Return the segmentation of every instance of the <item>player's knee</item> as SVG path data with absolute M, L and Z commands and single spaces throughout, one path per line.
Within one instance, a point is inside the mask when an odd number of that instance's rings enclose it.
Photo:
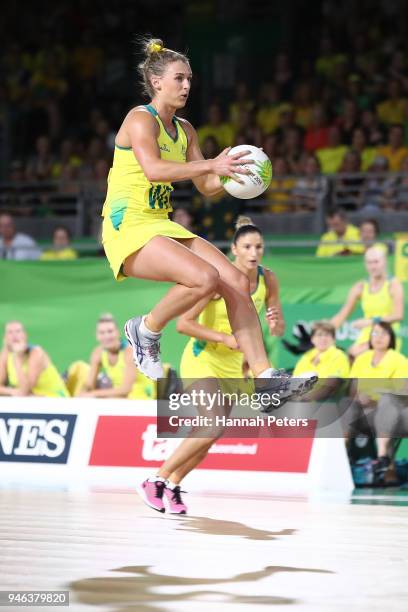
M 204 296 L 216 291 L 219 283 L 220 277 L 218 271 L 213 266 L 208 266 L 203 271 L 199 273 L 197 280 L 199 283 L 199 287 L 202 294 Z

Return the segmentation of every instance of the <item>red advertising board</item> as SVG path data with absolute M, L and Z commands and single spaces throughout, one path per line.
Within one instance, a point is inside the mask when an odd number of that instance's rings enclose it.
M 156 467 L 168 457 L 176 446 L 180 443 L 180 439 L 157 439 L 156 418 L 140 416 L 99 416 L 89 462 L 93 466 L 150 467 Z M 249 438 L 221 438 L 212 448 L 208 456 L 200 465 L 200 469 L 214 469 L 256 471 L 307 473 L 313 442 L 313 434 L 308 437 L 302 438 L 293 437 Z

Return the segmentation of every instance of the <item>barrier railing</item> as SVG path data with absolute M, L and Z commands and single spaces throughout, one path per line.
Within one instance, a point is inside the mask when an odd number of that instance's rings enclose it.
M 239 211 L 258 215 L 257 220 L 265 231 L 276 233 L 321 233 L 325 227 L 325 214 L 334 207 L 339 206 L 349 211 L 352 220 L 364 216 L 376 216 L 387 225 L 383 231 L 400 231 L 408 227 L 408 173 L 341 173 L 325 176 L 274 176 L 270 188 L 259 198 L 238 201 Z M 49 237 L 48 220 L 53 219 L 68 224 L 75 237 L 91 233 L 99 218 L 106 191 L 106 181 L 54 181 L 50 182 L 16 182 L 0 183 L 0 212 L 7 211 L 18 217 L 24 225 L 30 224 L 36 230 L 34 234 L 40 239 Z M 192 201 L 201 198 L 201 203 L 194 207 L 211 212 L 213 199 L 201 196 L 193 189 L 176 183 L 172 197 L 173 205 L 190 207 Z M 226 194 L 223 205 L 228 207 L 228 202 L 234 202 L 234 213 L 238 202 Z

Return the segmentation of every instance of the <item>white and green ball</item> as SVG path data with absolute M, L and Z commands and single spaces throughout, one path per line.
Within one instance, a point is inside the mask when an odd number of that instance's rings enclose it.
M 257 147 L 250 145 L 240 145 L 232 148 L 227 155 L 233 155 L 240 152 L 249 151 L 249 153 L 242 158 L 254 160 L 254 164 L 244 164 L 242 167 L 251 171 L 249 175 L 238 174 L 239 179 L 243 181 L 243 185 L 230 177 L 223 176 L 219 178 L 225 190 L 231 195 L 237 198 L 244 199 L 248 199 L 256 197 L 260 195 L 269 187 L 272 177 L 272 165 L 270 160 L 263 150 Z

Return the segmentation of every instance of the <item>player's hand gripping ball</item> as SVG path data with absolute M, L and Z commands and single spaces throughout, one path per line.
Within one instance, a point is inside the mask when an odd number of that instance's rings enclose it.
M 272 165 L 270 160 L 263 150 L 257 147 L 250 145 L 239 145 L 231 149 L 227 155 L 232 155 L 249 150 L 250 154 L 245 155 L 245 159 L 250 159 L 255 162 L 251 164 L 243 165 L 245 169 L 250 171 L 250 174 L 237 174 L 237 178 L 243 183 L 240 183 L 230 177 L 224 176 L 220 177 L 221 182 L 225 190 L 231 195 L 237 198 L 244 199 L 248 199 L 256 197 L 260 195 L 269 187 L 272 177 Z

